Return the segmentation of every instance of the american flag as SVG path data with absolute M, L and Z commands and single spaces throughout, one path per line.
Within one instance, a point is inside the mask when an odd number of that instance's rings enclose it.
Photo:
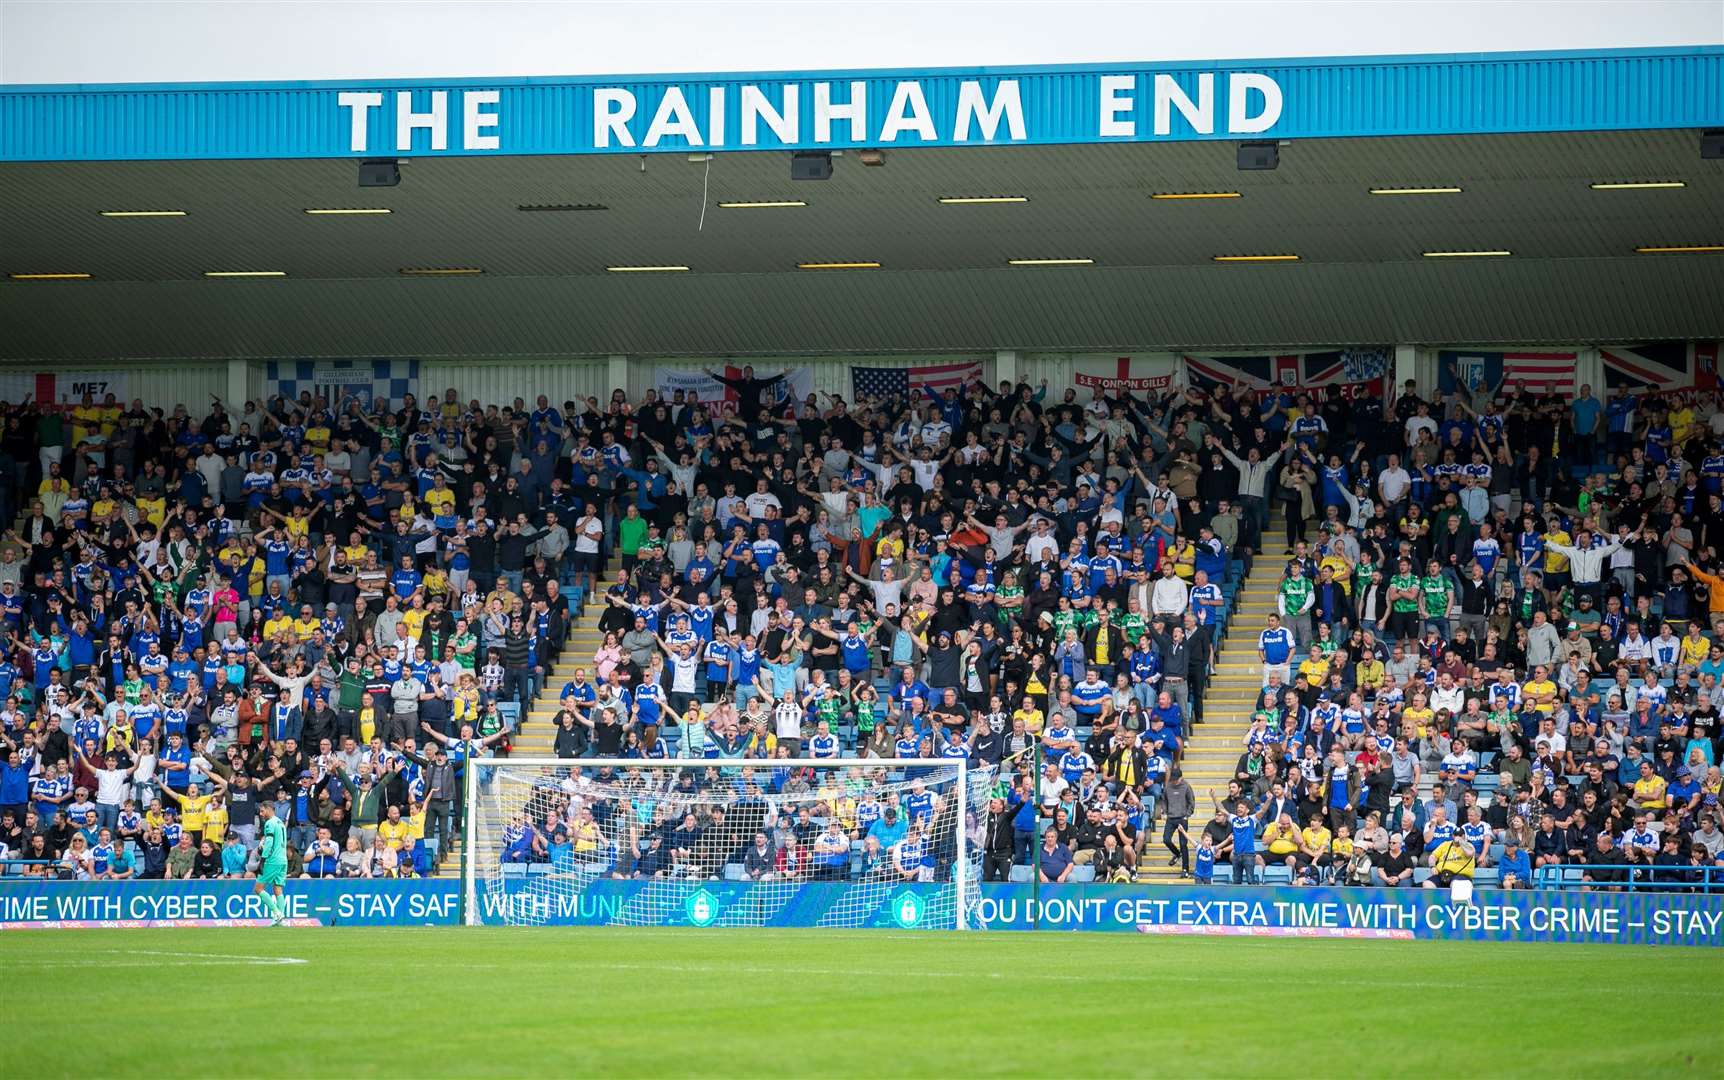
M 1547 387 L 1548 392 L 1572 397 L 1576 392 L 1576 355 L 1572 353 L 1504 353 L 1502 367 L 1506 389 L 1513 390 L 1524 379 L 1529 389 L 1536 392 Z
M 941 394 L 947 389 L 959 389 L 982 376 L 982 364 L 979 359 L 953 363 L 899 367 L 852 367 L 852 393 L 857 399 L 921 396 L 925 389 Z
M 1572 352 L 1476 352 L 1444 351 L 1439 353 L 1439 391 L 1445 394 L 1455 392 L 1457 379 L 1472 389 L 1501 386 L 1500 394 L 1519 393 L 1518 382 L 1525 381 L 1528 391 L 1573 396 L 1577 388 L 1575 378 L 1576 354 Z

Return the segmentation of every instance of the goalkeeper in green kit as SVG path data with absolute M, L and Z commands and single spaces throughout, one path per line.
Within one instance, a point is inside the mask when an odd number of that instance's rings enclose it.
M 287 873 L 287 837 L 285 827 L 276 815 L 273 803 L 266 800 L 259 803 L 258 811 L 262 819 L 262 837 L 259 850 L 260 863 L 255 891 L 264 895 L 266 908 L 272 917 L 272 927 L 281 925 L 286 914 L 283 892 Z

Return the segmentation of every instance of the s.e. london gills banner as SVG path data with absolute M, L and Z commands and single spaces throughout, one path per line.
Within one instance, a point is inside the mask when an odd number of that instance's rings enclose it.
M 1575 943 L 1724 947 L 1724 895 L 1652 891 L 1598 892 L 1479 889 L 1468 902 L 1456 902 L 1446 890 L 1353 888 L 1227 887 L 983 884 L 970 914 L 970 924 L 980 930 L 1072 930 L 1177 935 Z M 488 925 L 652 925 L 723 929 L 770 926 L 828 926 L 909 930 L 954 928 L 951 885 L 914 885 L 597 880 L 578 890 L 548 889 L 537 875 L 481 884 L 475 921 Z M 69 882 L 16 879 L 0 883 L 0 930 L 110 927 L 251 926 L 268 921 L 261 902 L 246 881 Z M 456 926 L 465 921 L 459 880 L 354 881 L 329 879 L 288 883 L 289 921 L 298 926 Z M 650 918 L 643 921 L 640 898 L 651 892 Z

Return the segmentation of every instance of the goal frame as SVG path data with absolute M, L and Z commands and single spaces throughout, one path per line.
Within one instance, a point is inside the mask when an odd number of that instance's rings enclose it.
M 759 759 L 727 758 L 567 758 L 536 756 L 501 758 L 468 757 L 462 779 L 464 798 L 462 853 L 463 924 L 469 926 L 479 926 L 478 883 L 479 868 L 474 853 L 478 816 L 479 776 L 481 768 L 542 768 L 589 769 L 610 766 L 620 769 L 647 768 L 658 770 L 716 767 L 755 767 L 888 768 L 911 766 L 957 768 L 957 790 L 961 800 L 956 825 L 954 874 L 955 930 L 970 930 L 966 910 L 978 883 L 969 872 L 970 848 L 965 816 L 968 811 L 969 758 L 781 758 Z

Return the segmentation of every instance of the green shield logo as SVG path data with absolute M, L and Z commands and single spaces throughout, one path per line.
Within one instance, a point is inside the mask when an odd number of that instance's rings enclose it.
M 720 910 L 717 898 L 703 887 L 690 894 L 685 901 L 685 911 L 691 924 L 698 927 L 704 927 L 711 924 L 717 919 Z
M 924 903 L 920 896 L 912 892 L 905 892 L 895 899 L 892 906 L 892 916 L 896 924 L 902 928 L 912 928 L 920 924 L 924 915 Z

